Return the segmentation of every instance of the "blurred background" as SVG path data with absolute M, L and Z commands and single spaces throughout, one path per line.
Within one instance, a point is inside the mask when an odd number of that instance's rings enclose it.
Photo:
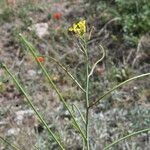
M 150 72 L 150 4 L 149 0 L 130 0 L 126 1 L 122 0 L 0 0 L 0 61 L 6 64 L 17 78 L 32 98 L 34 104 L 46 120 L 50 127 L 54 132 L 58 133 L 67 150 L 78 150 L 82 149 L 82 140 L 72 126 L 70 116 L 60 101 L 58 96 L 50 86 L 37 64 L 27 50 L 21 43 L 18 36 L 19 32 L 25 35 L 28 39 L 35 47 L 39 56 L 44 56 L 44 64 L 55 83 L 59 88 L 67 103 L 77 105 L 83 113 L 85 112 L 84 105 L 85 102 L 84 95 L 60 67 L 49 58 L 49 56 L 54 57 L 64 65 L 84 87 L 85 85 L 85 64 L 82 53 L 79 50 L 77 40 L 72 34 L 68 32 L 68 28 L 74 23 L 84 19 L 87 21 L 87 28 L 88 32 L 92 31 L 88 44 L 91 66 L 103 55 L 99 48 L 99 43 L 106 49 L 106 56 L 102 63 L 98 64 L 90 81 L 90 102 L 95 100 L 114 86 L 134 76 L 144 73 Z M 99 104 L 91 109 L 90 114 L 90 138 L 92 150 L 100 150 L 113 141 L 134 131 L 150 127 L 150 78 L 146 77 L 139 80 L 134 81 L 113 92 L 108 96 Z M 44 128 L 37 119 L 22 94 L 16 87 L 11 78 L 0 68 L 0 136 L 4 137 L 10 142 L 15 144 L 23 150 L 32 150 L 36 149 L 45 150 L 58 150 L 56 143 L 49 136 Z M 150 150 L 150 133 L 143 133 L 118 144 L 111 149 L 113 150 Z M 0 142 L 0 150 L 12 150 L 7 144 Z

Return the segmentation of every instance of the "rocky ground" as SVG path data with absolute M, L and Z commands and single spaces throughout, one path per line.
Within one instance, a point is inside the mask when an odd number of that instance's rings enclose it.
M 91 101 L 95 100 L 107 90 L 113 86 L 133 76 L 149 72 L 150 70 L 150 65 L 149 61 L 150 55 L 149 51 L 150 47 L 150 38 L 149 34 L 141 36 L 138 45 L 132 46 L 122 39 L 121 30 L 117 23 L 117 19 L 106 23 L 102 23 L 91 13 L 88 17 L 85 10 L 90 6 L 80 1 L 61 1 L 43 0 L 41 1 L 35 1 L 28 6 L 25 0 L 10 9 L 0 6 L 0 61 L 6 64 L 11 71 L 19 80 L 31 97 L 36 107 L 47 121 L 49 125 L 54 131 L 58 132 L 65 145 L 66 149 L 71 150 L 82 149 L 82 141 L 71 125 L 71 119 L 55 92 L 49 85 L 42 72 L 28 51 L 27 52 L 18 39 L 18 32 L 26 35 L 30 41 L 34 44 L 40 55 L 46 55 L 44 64 L 47 68 L 54 81 L 58 86 L 67 102 L 78 106 L 83 113 L 84 111 L 84 95 L 72 82 L 68 76 L 53 62 L 47 57 L 53 56 L 67 67 L 84 86 L 84 65 L 83 57 L 78 50 L 74 39 L 67 31 L 68 27 L 75 21 L 81 18 L 86 18 L 89 28 L 94 26 L 93 34 L 89 44 L 91 63 L 95 62 L 100 54 L 98 50 L 98 43 L 102 44 L 106 50 L 107 54 L 106 58 L 103 63 L 98 65 L 92 79 L 90 97 Z M 98 105 L 93 107 L 90 112 L 90 116 L 91 150 L 99 150 L 103 149 L 105 145 L 127 134 L 150 126 L 150 100 L 149 77 L 146 77 L 133 82 L 115 91 Z M 0 136 L 7 138 L 7 140 L 17 145 L 23 150 L 30 150 L 38 148 L 42 150 L 59 149 L 50 137 L 51 142 L 49 142 L 49 137 L 44 128 L 37 119 L 22 94 L 15 85 L 10 77 L 0 68 Z M 123 142 L 111 149 L 118 150 L 149 150 L 150 144 L 150 137 L 149 133 L 144 133 Z M 0 150 L 10 150 L 9 146 L 0 142 Z M 54 16 L 54 12 L 60 12 L 61 16 L 58 20 Z

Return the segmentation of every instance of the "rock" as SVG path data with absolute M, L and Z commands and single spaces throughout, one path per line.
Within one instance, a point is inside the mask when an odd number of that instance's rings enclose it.
M 36 35 L 40 38 L 44 37 L 44 36 L 49 34 L 48 29 L 48 23 L 38 23 L 33 25 L 29 28 L 31 31 L 35 31 Z
M 34 113 L 33 110 L 19 110 L 21 111 L 17 111 L 15 114 L 15 118 L 14 121 L 18 124 L 16 125 L 21 125 L 24 119 L 25 118 L 29 118 L 27 117 L 33 116 Z
M 27 72 L 30 77 L 34 77 L 36 75 L 36 71 L 31 69 L 32 70 L 28 70 L 28 72 Z
M 8 124 L 6 121 L 0 121 L 0 127 Z
M 19 128 L 12 128 L 7 131 L 7 136 L 15 135 L 19 135 L 17 134 L 21 131 L 20 130 Z

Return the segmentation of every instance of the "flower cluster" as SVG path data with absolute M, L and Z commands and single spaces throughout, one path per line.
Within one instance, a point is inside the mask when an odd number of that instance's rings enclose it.
M 73 24 L 73 26 L 69 28 L 69 31 L 73 32 L 79 36 L 81 36 L 82 37 L 86 31 L 86 21 L 84 20 L 82 21 L 81 21 L 75 24 Z

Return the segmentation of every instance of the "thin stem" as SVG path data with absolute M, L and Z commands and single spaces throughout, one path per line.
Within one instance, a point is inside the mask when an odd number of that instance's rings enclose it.
M 86 144 L 87 150 L 91 149 L 90 148 L 89 141 L 89 108 L 86 108 Z
M 61 67 L 67 74 L 78 86 L 83 92 L 87 92 L 85 90 L 75 78 L 62 64 L 54 58 L 49 56 L 45 56 L 51 59 Z
M 57 87 L 52 80 L 47 71 L 41 63 L 42 62 L 37 61 L 38 64 L 41 68 L 46 77 L 53 88 L 57 94 L 64 105 L 66 109 L 67 109 L 73 120 L 75 124 L 78 129 L 79 132 L 84 139 L 86 139 L 86 137 L 84 133 L 76 120 L 73 114 L 65 100 L 62 95 L 59 91 Z M 20 34 L 20 36 L 23 42 L 29 49 L 29 50 L 35 59 L 37 58 L 35 51 L 34 53 L 35 48 Z
M 95 105 L 105 97 L 113 91 L 122 86 L 131 81 L 142 77 L 149 76 L 150 74 L 150 73 L 145 73 L 147 74 L 144 74 L 137 76 L 131 78 L 117 85 L 107 92 L 97 100 L 94 102 L 90 104 L 89 108 L 93 107 Z
M 85 118 L 78 107 L 74 104 L 71 106 L 76 109 L 81 117 L 82 120 L 85 125 L 86 123 L 86 122 Z
M 87 43 L 85 39 L 86 38 L 81 38 L 81 40 L 83 43 L 84 44 L 80 43 L 80 45 L 83 50 L 85 55 L 86 65 L 86 91 L 85 95 L 86 101 L 86 127 L 85 125 L 86 131 L 86 142 L 85 140 L 87 150 L 91 149 L 90 148 L 89 137 L 89 61 L 88 54 L 87 50 L 88 51 L 87 47 Z
M 85 44 L 85 48 L 86 60 L 86 91 L 85 95 L 86 99 L 86 142 L 87 150 L 91 149 L 90 148 L 89 141 L 89 60 L 86 46 L 86 42 Z
M 25 91 L 18 81 L 9 70 L 3 63 L 3 70 L 4 68 L 7 73 L 8 73 L 15 83 L 19 88 L 20 90 L 24 95 L 27 100 L 27 101 L 32 109 L 38 117 L 41 122 L 46 128 L 49 134 L 52 135 L 53 138 L 57 143 L 62 150 L 64 150 L 63 146 L 62 145 L 55 135 L 48 126 L 47 124 L 38 111 L 37 111 L 30 98 Z
M 87 51 L 87 44 L 84 38 L 81 37 L 79 41 L 79 46 L 81 50 L 82 52 L 83 50 L 83 54 L 86 55 Z
M 83 138 L 83 145 L 82 150 L 85 150 L 85 140 Z
M 140 130 L 127 135 L 115 141 L 109 145 L 104 148 L 103 150 L 106 150 L 119 143 L 119 142 L 124 140 L 128 138 L 141 133 L 150 131 L 150 128 L 148 128 L 146 129 Z
M 94 64 L 88 76 L 90 77 L 92 75 L 97 64 L 103 60 L 105 56 L 105 52 L 104 48 L 100 45 L 100 47 L 102 50 L 102 57 L 94 63 Z
M 15 150 L 22 150 L 16 146 L 17 145 L 12 144 L 2 137 L 0 135 L 0 140 L 1 140 L 5 143 L 6 143 Z
M 41 150 L 36 146 L 34 144 L 34 148 L 37 150 Z

